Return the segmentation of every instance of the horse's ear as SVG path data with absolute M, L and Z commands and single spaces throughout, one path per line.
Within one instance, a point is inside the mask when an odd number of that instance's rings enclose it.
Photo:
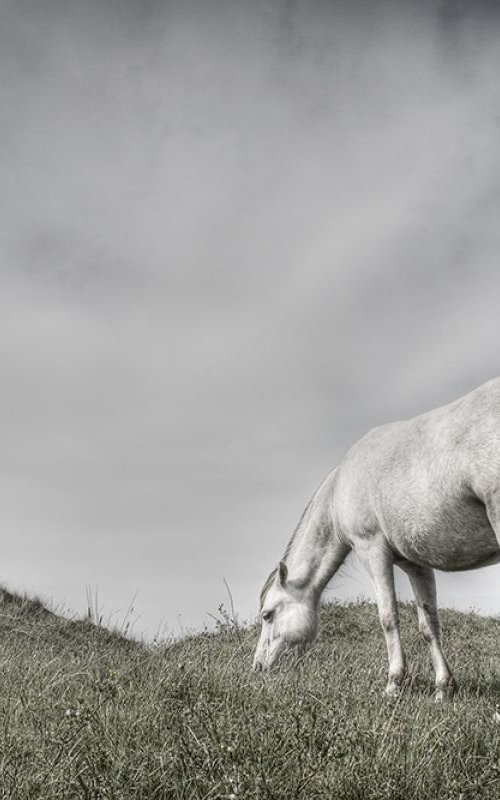
M 278 583 L 280 587 L 284 588 L 286 584 L 288 576 L 288 569 L 286 565 L 283 561 L 280 561 L 278 567 Z

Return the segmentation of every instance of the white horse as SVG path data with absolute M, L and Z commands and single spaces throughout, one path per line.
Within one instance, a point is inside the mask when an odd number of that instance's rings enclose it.
M 318 626 L 318 606 L 322 591 L 350 552 L 355 552 L 373 580 L 381 625 L 385 635 L 389 665 L 387 694 L 399 693 L 405 678 L 405 658 L 400 638 L 393 569 L 395 564 L 408 574 L 416 600 L 420 630 L 429 645 L 436 678 L 436 701 L 453 692 L 456 684 L 442 649 L 433 569 L 459 572 L 500 562 L 500 377 L 487 383 L 457 401 L 417 417 L 373 429 L 350 449 L 338 466 L 327 476 L 307 507 L 279 565 L 268 578 L 261 592 L 262 629 L 254 659 L 254 669 L 268 669 L 291 647 L 303 648 L 315 638 Z

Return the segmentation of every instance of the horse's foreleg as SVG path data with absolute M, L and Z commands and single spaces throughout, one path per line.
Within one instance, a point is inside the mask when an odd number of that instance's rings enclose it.
M 430 568 L 416 565 L 408 562 L 397 565 L 406 572 L 411 582 L 417 606 L 419 628 L 425 640 L 429 644 L 432 662 L 435 672 L 435 683 L 436 689 L 435 698 L 438 703 L 447 696 L 451 696 L 456 688 L 456 684 L 442 649 L 441 638 L 441 628 L 438 614 L 436 598 L 436 587 L 434 571 Z
M 392 556 L 385 547 L 375 548 L 371 546 L 361 551 L 357 550 L 360 559 L 372 578 L 376 596 L 380 621 L 385 637 L 389 663 L 388 680 L 386 691 L 387 695 L 398 695 L 402 687 L 406 672 L 405 657 L 400 638 L 399 621 L 394 582 L 393 560 Z

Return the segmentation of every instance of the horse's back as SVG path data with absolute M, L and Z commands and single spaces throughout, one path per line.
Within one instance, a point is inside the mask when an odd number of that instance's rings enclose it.
M 446 476 L 456 482 L 480 479 L 481 472 L 494 480 L 500 479 L 500 378 L 495 378 L 461 398 L 451 403 L 410 419 L 391 423 L 373 429 L 355 444 L 347 454 L 341 466 L 345 465 L 350 470 L 354 467 L 357 474 L 379 485 L 387 479 L 400 480 L 407 476 L 418 485 L 420 479 L 434 480 L 439 483 L 446 482 Z
M 496 557 L 498 546 L 487 516 L 485 504 L 493 493 L 500 490 L 500 379 L 495 379 L 448 405 L 411 419 L 375 428 L 353 446 L 342 461 L 337 475 L 335 503 L 338 523 L 355 538 L 370 537 L 374 531 L 382 529 L 393 547 L 405 557 L 445 569 L 466 569 Z

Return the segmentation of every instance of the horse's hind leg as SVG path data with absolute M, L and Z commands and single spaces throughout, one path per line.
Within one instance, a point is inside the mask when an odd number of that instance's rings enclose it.
M 419 628 L 425 640 L 429 644 L 431 656 L 435 673 L 435 683 L 436 687 L 435 698 L 438 703 L 446 696 L 451 696 L 456 688 L 456 684 L 442 649 L 441 640 L 441 628 L 438 614 L 436 598 L 436 586 L 434 572 L 431 568 L 420 566 L 409 562 L 405 562 L 397 565 L 406 572 L 411 582 L 417 605 Z
M 495 487 L 492 491 L 485 493 L 484 496 L 478 495 L 485 505 L 487 516 L 495 535 L 500 549 L 500 488 Z

